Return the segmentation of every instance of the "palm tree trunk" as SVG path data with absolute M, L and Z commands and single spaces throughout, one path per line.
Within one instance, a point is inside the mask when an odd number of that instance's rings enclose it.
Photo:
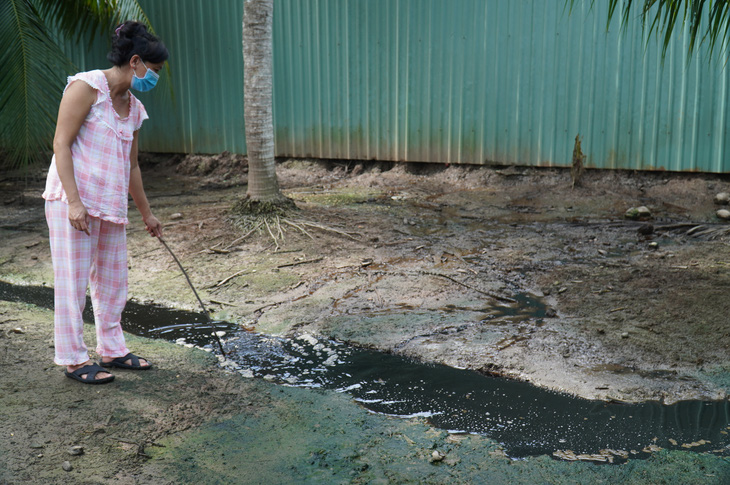
M 243 29 L 244 87 L 244 108 L 245 130 L 249 169 L 247 196 L 251 201 L 266 202 L 275 202 L 284 198 L 280 191 L 275 169 L 273 115 L 273 0 L 244 0 Z

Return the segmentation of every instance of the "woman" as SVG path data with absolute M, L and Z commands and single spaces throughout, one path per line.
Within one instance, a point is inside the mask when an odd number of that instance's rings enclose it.
M 127 193 L 131 195 L 151 236 L 161 237 L 161 224 L 152 213 L 144 191 L 138 161 L 138 130 L 148 116 L 142 103 L 129 92 L 130 88 L 145 91 L 154 87 L 168 54 L 166 47 L 139 22 L 128 21 L 117 27 L 113 36 L 112 49 L 107 58 L 113 65 L 110 69 L 85 72 L 69 77 L 60 105 L 53 146 L 54 152 L 44 193 L 55 279 L 55 316 L 54 320 L 55 364 L 66 366 L 65 376 L 86 384 L 101 384 L 113 381 L 114 376 L 103 368 L 115 367 L 138 370 L 150 369 L 150 363 L 130 353 L 126 346 L 120 322 L 127 297 L 127 255 L 126 251 Z M 101 366 L 91 361 L 83 337 L 82 314 L 88 283 L 94 311 L 97 339 L 97 352 L 101 357 Z

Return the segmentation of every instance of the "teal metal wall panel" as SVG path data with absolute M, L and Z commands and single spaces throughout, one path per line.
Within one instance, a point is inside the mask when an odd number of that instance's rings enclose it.
M 561 166 L 570 165 L 575 135 L 581 134 L 589 166 L 605 168 L 728 171 L 725 149 L 728 139 L 726 108 L 728 71 L 717 61 L 708 62 L 703 49 L 688 63 L 686 29 L 674 37 L 663 64 L 657 39 L 646 39 L 637 18 L 621 34 L 617 20 L 607 33 L 605 5 L 599 3 L 591 10 L 589 1 L 578 2 L 571 15 L 566 12 L 564 0 L 540 1 L 516 0 L 349 0 L 280 1 L 275 12 L 275 85 L 277 152 L 281 155 L 334 158 Z
M 658 39 L 646 39 L 637 16 L 622 33 L 616 20 L 607 33 L 605 3 L 578 0 L 570 16 L 562 0 L 276 0 L 274 16 L 274 116 L 277 156 L 540 166 L 569 166 L 576 134 L 581 134 L 589 167 L 728 172 L 728 71 L 719 60 L 708 60 L 704 48 L 687 60 L 687 27 L 674 36 L 663 63 Z M 227 150 L 245 154 L 243 111 L 243 71 L 241 36 L 243 0 L 140 0 L 157 31 L 169 47 L 173 101 L 164 85 L 148 94 L 139 94 L 151 115 L 141 135 L 141 148 L 148 151 L 213 153 Z
M 169 71 L 163 71 L 157 88 L 147 93 L 134 93 L 144 104 L 150 117 L 140 132 L 140 147 L 142 151 L 181 153 L 218 153 L 226 150 L 237 153 L 246 152 L 243 116 L 243 91 L 242 26 L 243 2 L 231 0 L 209 2 L 197 0 L 141 0 L 141 4 L 157 33 L 170 50 Z M 106 55 L 110 47 L 109 38 L 98 38 L 90 45 L 87 39 L 77 45 L 66 43 L 66 51 L 81 70 L 102 69 L 109 67 Z
M 170 90 L 159 89 L 139 95 L 150 113 L 150 118 L 140 136 L 142 149 L 151 151 L 189 153 L 217 153 L 225 150 L 245 154 L 245 143 L 243 113 L 243 88 L 242 27 L 243 2 L 227 0 L 206 1 L 194 0 L 148 0 L 140 2 L 158 34 L 170 50 L 169 64 L 174 98 L 170 100 Z

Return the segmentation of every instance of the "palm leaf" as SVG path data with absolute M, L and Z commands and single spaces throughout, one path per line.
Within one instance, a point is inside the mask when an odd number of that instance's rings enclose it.
M 0 150 L 5 156 L 0 159 L 0 167 L 26 167 L 35 160 L 43 157 L 45 152 L 50 149 L 55 123 L 56 114 L 66 75 L 77 70 L 61 49 L 62 40 L 68 39 L 77 42 L 88 36 L 90 42 L 101 33 L 110 32 L 114 25 L 128 19 L 137 19 L 149 25 L 148 19 L 136 0 L 85 0 L 69 1 L 47 0 L 0 0 L 0 68 Z
M 660 37 L 662 44 L 662 57 L 664 57 L 676 29 L 680 29 L 689 23 L 689 31 L 688 56 L 692 55 L 699 46 L 707 42 L 711 57 L 715 52 L 719 44 L 721 53 L 727 50 L 730 37 L 730 0 L 608 0 L 608 6 L 607 29 L 614 17 L 620 12 L 622 26 L 626 26 L 633 18 L 632 13 L 639 9 L 638 15 L 644 29 L 648 29 L 648 38 L 654 35 Z M 571 9 L 577 0 L 565 0 L 570 4 Z M 591 9 L 595 4 L 595 0 L 591 0 Z
M 106 36 L 117 24 L 130 19 L 141 21 L 147 25 L 152 33 L 155 33 L 147 17 L 137 0 L 88 0 L 69 2 L 60 2 L 56 0 L 34 0 L 43 18 L 60 33 L 78 42 L 90 33 L 89 41 L 93 42 L 99 34 Z
M 60 97 L 60 89 L 63 85 L 63 76 L 69 67 L 65 57 L 53 40 L 46 32 L 44 22 L 31 2 L 24 0 L 7 0 L 0 3 L 0 63 L 3 67 L 0 71 L 0 147 L 8 156 L 4 164 L 12 167 L 26 166 L 49 148 L 53 131 L 56 111 Z

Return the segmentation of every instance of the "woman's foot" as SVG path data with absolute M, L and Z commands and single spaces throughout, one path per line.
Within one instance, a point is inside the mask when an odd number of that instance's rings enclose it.
M 146 360 L 131 353 L 121 357 L 116 358 L 112 357 L 106 357 L 102 356 L 101 365 L 104 367 L 113 367 L 136 370 L 145 370 L 150 368 L 151 364 Z
M 66 376 L 84 383 L 99 384 L 113 381 L 114 375 L 102 369 L 92 361 L 89 360 L 81 364 L 66 366 Z M 88 372 L 76 372 L 85 367 Z

